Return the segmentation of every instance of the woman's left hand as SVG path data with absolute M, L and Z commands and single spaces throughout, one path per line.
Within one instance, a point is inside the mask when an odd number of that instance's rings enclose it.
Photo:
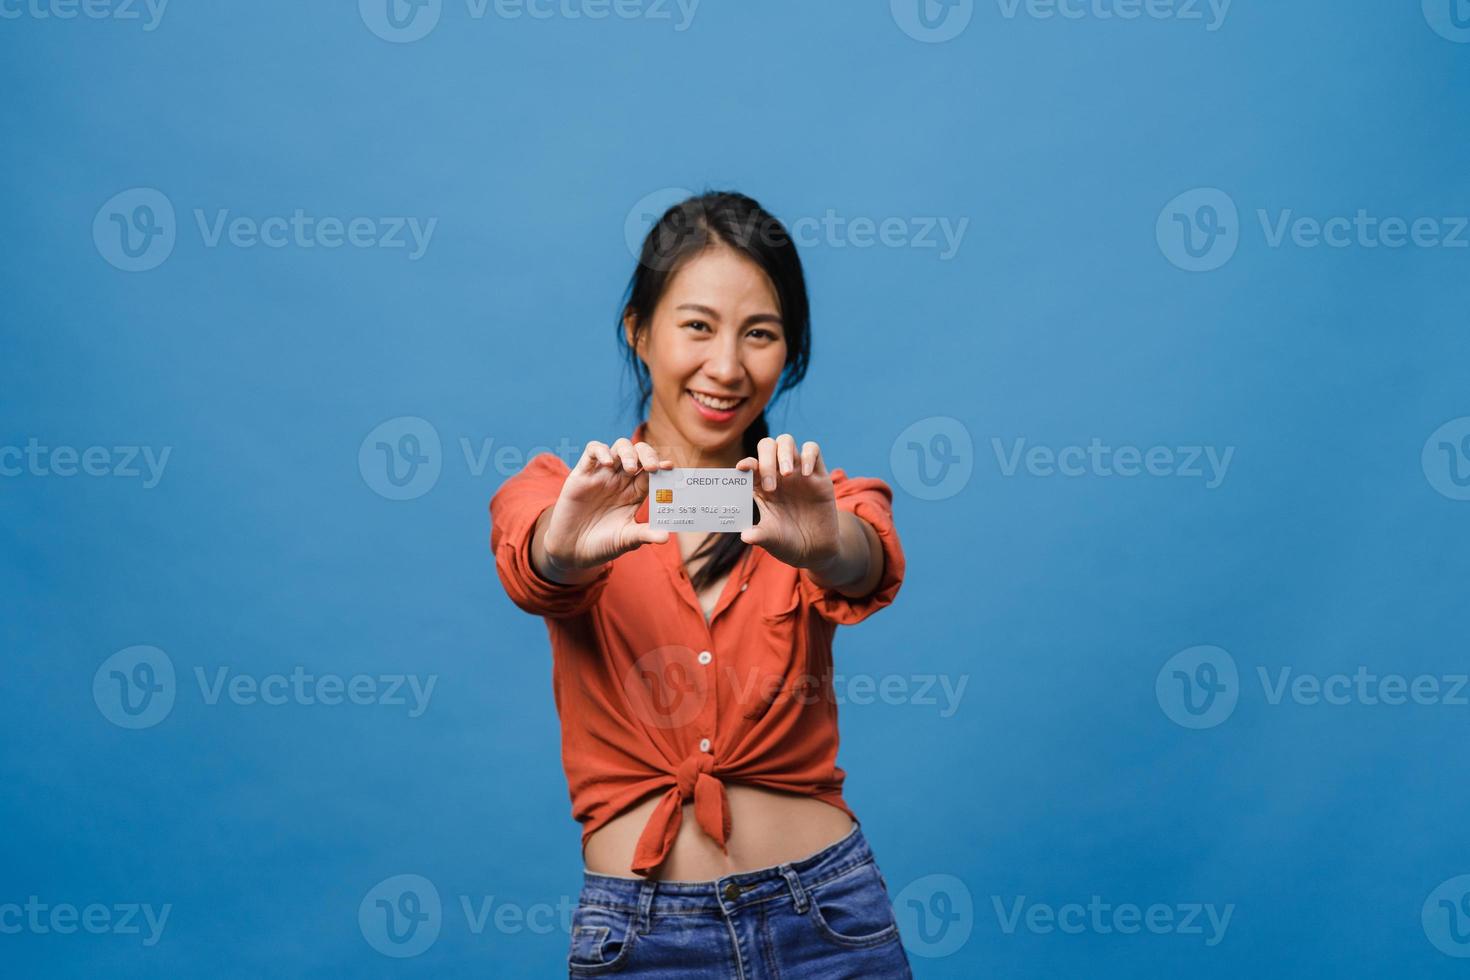
M 798 453 L 793 435 L 784 433 L 774 438 L 766 437 L 757 443 L 757 456 L 744 458 L 735 465 L 737 469 L 753 471 L 755 478 L 754 494 L 760 508 L 760 523 L 740 532 L 743 543 L 762 546 L 776 558 L 793 567 L 810 568 L 830 564 L 839 554 L 839 512 L 836 506 L 833 484 L 816 442 L 806 441 Z

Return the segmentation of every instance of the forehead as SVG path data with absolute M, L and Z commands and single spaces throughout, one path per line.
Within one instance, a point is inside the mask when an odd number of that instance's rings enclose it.
M 768 312 L 775 312 L 778 306 L 778 298 L 769 277 L 755 262 L 725 246 L 712 246 L 693 256 L 681 265 L 670 280 L 664 299 L 665 304 L 674 305 L 684 302 L 695 302 L 718 309 L 726 306 L 759 307 Z

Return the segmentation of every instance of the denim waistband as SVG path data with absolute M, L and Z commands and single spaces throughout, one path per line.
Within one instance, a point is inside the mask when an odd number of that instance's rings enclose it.
M 641 931 L 647 931 L 649 918 L 658 915 L 713 913 L 727 913 L 789 894 L 802 914 L 807 904 L 806 890 L 873 859 L 872 853 L 857 821 L 844 838 L 803 859 L 705 881 L 637 879 L 604 875 L 584 870 L 580 903 L 637 913 Z

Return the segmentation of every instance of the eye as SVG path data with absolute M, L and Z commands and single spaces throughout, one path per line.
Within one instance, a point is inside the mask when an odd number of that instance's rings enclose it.
M 710 329 L 707 322 L 699 320 L 692 320 L 683 324 L 683 326 L 691 328 L 700 329 L 698 328 Z
M 772 331 L 764 328 L 756 328 L 751 331 L 749 335 L 758 337 L 762 339 L 778 340 L 779 336 Z

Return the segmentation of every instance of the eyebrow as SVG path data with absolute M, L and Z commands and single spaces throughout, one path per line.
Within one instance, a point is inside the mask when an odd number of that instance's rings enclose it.
M 761 323 L 773 323 L 777 325 L 784 326 L 782 319 L 777 314 L 754 314 L 745 320 L 745 326 Z M 715 310 L 700 304 L 687 303 L 679 305 L 676 309 L 698 312 L 717 320 L 721 318 Z

